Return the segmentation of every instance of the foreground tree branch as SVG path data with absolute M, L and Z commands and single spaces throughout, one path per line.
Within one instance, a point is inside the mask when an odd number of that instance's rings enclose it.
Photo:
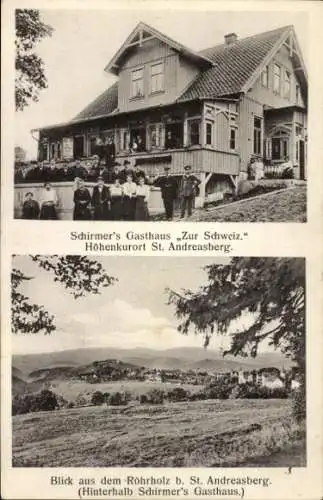
M 304 393 L 302 405 L 305 412 L 305 259 L 297 258 L 233 258 L 228 265 L 211 265 L 206 268 L 207 276 L 206 282 L 198 291 L 184 290 L 180 293 L 168 289 L 169 304 L 175 305 L 175 313 L 180 322 L 178 328 L 181 333 L 188 334 L 191 330 L 203 335 L 205 348 L 207 347 L 213 334 L 226 335 L 236 320 L 248 313 L 253 320 L 249 327 L 230 335 L 231 341 L 229 349 L 223 354 L 257 357 L 259 345 L 266 340 L 272 346 L 278 349 L 295 363 L 300 371 Z
M 15 25 L 16 37 L 15 41 L 16 51 L 16 57 L 15 66 L 16 70 L 15 85 L 16 111 L 21 111 L 28 105 L 30 101 L 38 101 L 39 93 L 42 89 L 47 88 L 47 79 L 45 73 L 45 67 L 43 61 L 34 51 L 36 44 L 43 39 L 52 35 L 53 31 L 52 27 L 42 22 L 39 11 L 34 9 L 16 9 L 15 14 Z
M 30 257 L 39 267 L 52 274 L 54 282 L 58 282 L 76 299 L 91 294 L 99 294 L 102 288 L 113 285 L 117 280 L 113 277 L 109 276 L 100 263 L 87 257 L 74 255 L 59 256 L 55 255 L 51 256 L 44 256 L 36 255 Z M 33 279 L 35 278 L 25 276 L 19 269 L 13 268 L 11 275 L 11 281 L 12 289 L 11 293 L 12 307 L 12 329 L 13 333 L 36 333 L 41 332 L 49 334 L 56 329 L 54 316 L 49 313 L 42 305 L 31 303 L 29 298 L 20 293 L 19 288 L 24 281 Z

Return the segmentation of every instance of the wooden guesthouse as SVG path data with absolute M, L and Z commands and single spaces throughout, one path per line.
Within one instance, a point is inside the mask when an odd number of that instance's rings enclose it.
M 251 157 L 258 157 L 268 164 L 277 165 L 285 161 L 287 156 L 293 165 L 295 178 L 306 179 L 307 95 L 307 73 L 293 26 L 288 26 L 241 39 L 234 33 L 225 35 L 224 43 L 198 52 L 193 51 L 146 24 L 140 22 L 104 69 L 116 76 L 116 82 L 98 97 L 69 122 L 46 127 L 39 130 L 39 159 L 44 160 L 89 157 L 95 153 L 98 138 L 112 138 L 116 148 L 116 159 L 122 166 L 124 159 L 130 159 L 149 175 L 154 176 L 162 172 L 166 164 L 170 166 L 172 175 L 182 175 L 185 164 L 191 165 L 194 173 L 201 179 L 200 193 L 202 201 L 213 199 L 225 191 L 234 189 L 239 179 L 245 178 Z M 131 147 L 134 141 L 138 142 L 136 150 Z

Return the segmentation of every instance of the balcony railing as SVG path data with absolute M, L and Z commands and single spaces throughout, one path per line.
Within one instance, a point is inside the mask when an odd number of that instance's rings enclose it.
M 234 175 L 238 175 L 239 171 L 239 157 L 237 153 L 222 151 L 209 148 L 195 147 L 190 148 L 136 153 L 124 153 L 118 154 L 116 159 L 122 165 L 124 160 L 126 159 L 139 166 L 149 175 L 156 175 L 156 173 L 162 173 L 166 164 L 171 168 L 171 173 L 181 175 L 184 171 L 185 165 L 191 165 L 193 171 L 197 173 L 200 172 L 210 172 L 218 174 Z

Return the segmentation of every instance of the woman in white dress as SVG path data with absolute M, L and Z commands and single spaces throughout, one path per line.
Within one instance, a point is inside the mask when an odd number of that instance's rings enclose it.
M 47 220 L 55 220 L 58 218 L 56 209 L 58 201 L 57 194 L 55 190 L 54 190 L 49 182 L 45 182 L 43 191 L 42 189 L 40 202 L 41 204 L 40 219 Z
M 136 199 L 136 195 L 137 185 L 133 182 L 133 178 L 132 174 L 127 174 L 126 182 L 122 185 L 124 197 L 124 220 L 135 220 Z
M 140 221 L 145 221 L 149 220 L 148 204 L 150 193 L 150 188 L 145 182 L 145 178 L 141 176 L 138 180 L 139 184 L 137 185 L 136 194 L 135 220 Z

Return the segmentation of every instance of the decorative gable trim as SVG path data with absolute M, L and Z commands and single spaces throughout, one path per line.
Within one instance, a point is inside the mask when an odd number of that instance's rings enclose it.
M 300 78 L 305 96 L 307 93 L 307 73 L 303 58 L 300 49 L 293 26 L 289 26 L 291 27 L 286 27 L 286 31 L 284 31 L 274 46 L 271 50 L 266 56 L 256 70 L 247 81 L 241 89 L 243 93 L 247 93 L 249 89 L 251 89 L 260 76 L 265 67 L 270 63 L 279 49 L 283 46 L 287 46 L 293 63 L 295 73 L 301 73 L 301 78 Z M 298 64 L 295 68 L 295 64 L 293 60 L 293 55 L 296 55 L 298 59 Z
M 110 61 L 104 70 L 118 75 L 120 68 L 119 61 L 127 51 L 135 47 L 140 47 L 146 42 L 156 38 L 172 48 L 172 49 L 181 54 L 185 57 L 191 60 L 196 64 L 205 68 L 213 66 L 212 61 L 206 57 L 196 52 L 195 52 L 165 35 L 154 28 L 142 22 L 141 21 L 130 34 L 126 40 Z

